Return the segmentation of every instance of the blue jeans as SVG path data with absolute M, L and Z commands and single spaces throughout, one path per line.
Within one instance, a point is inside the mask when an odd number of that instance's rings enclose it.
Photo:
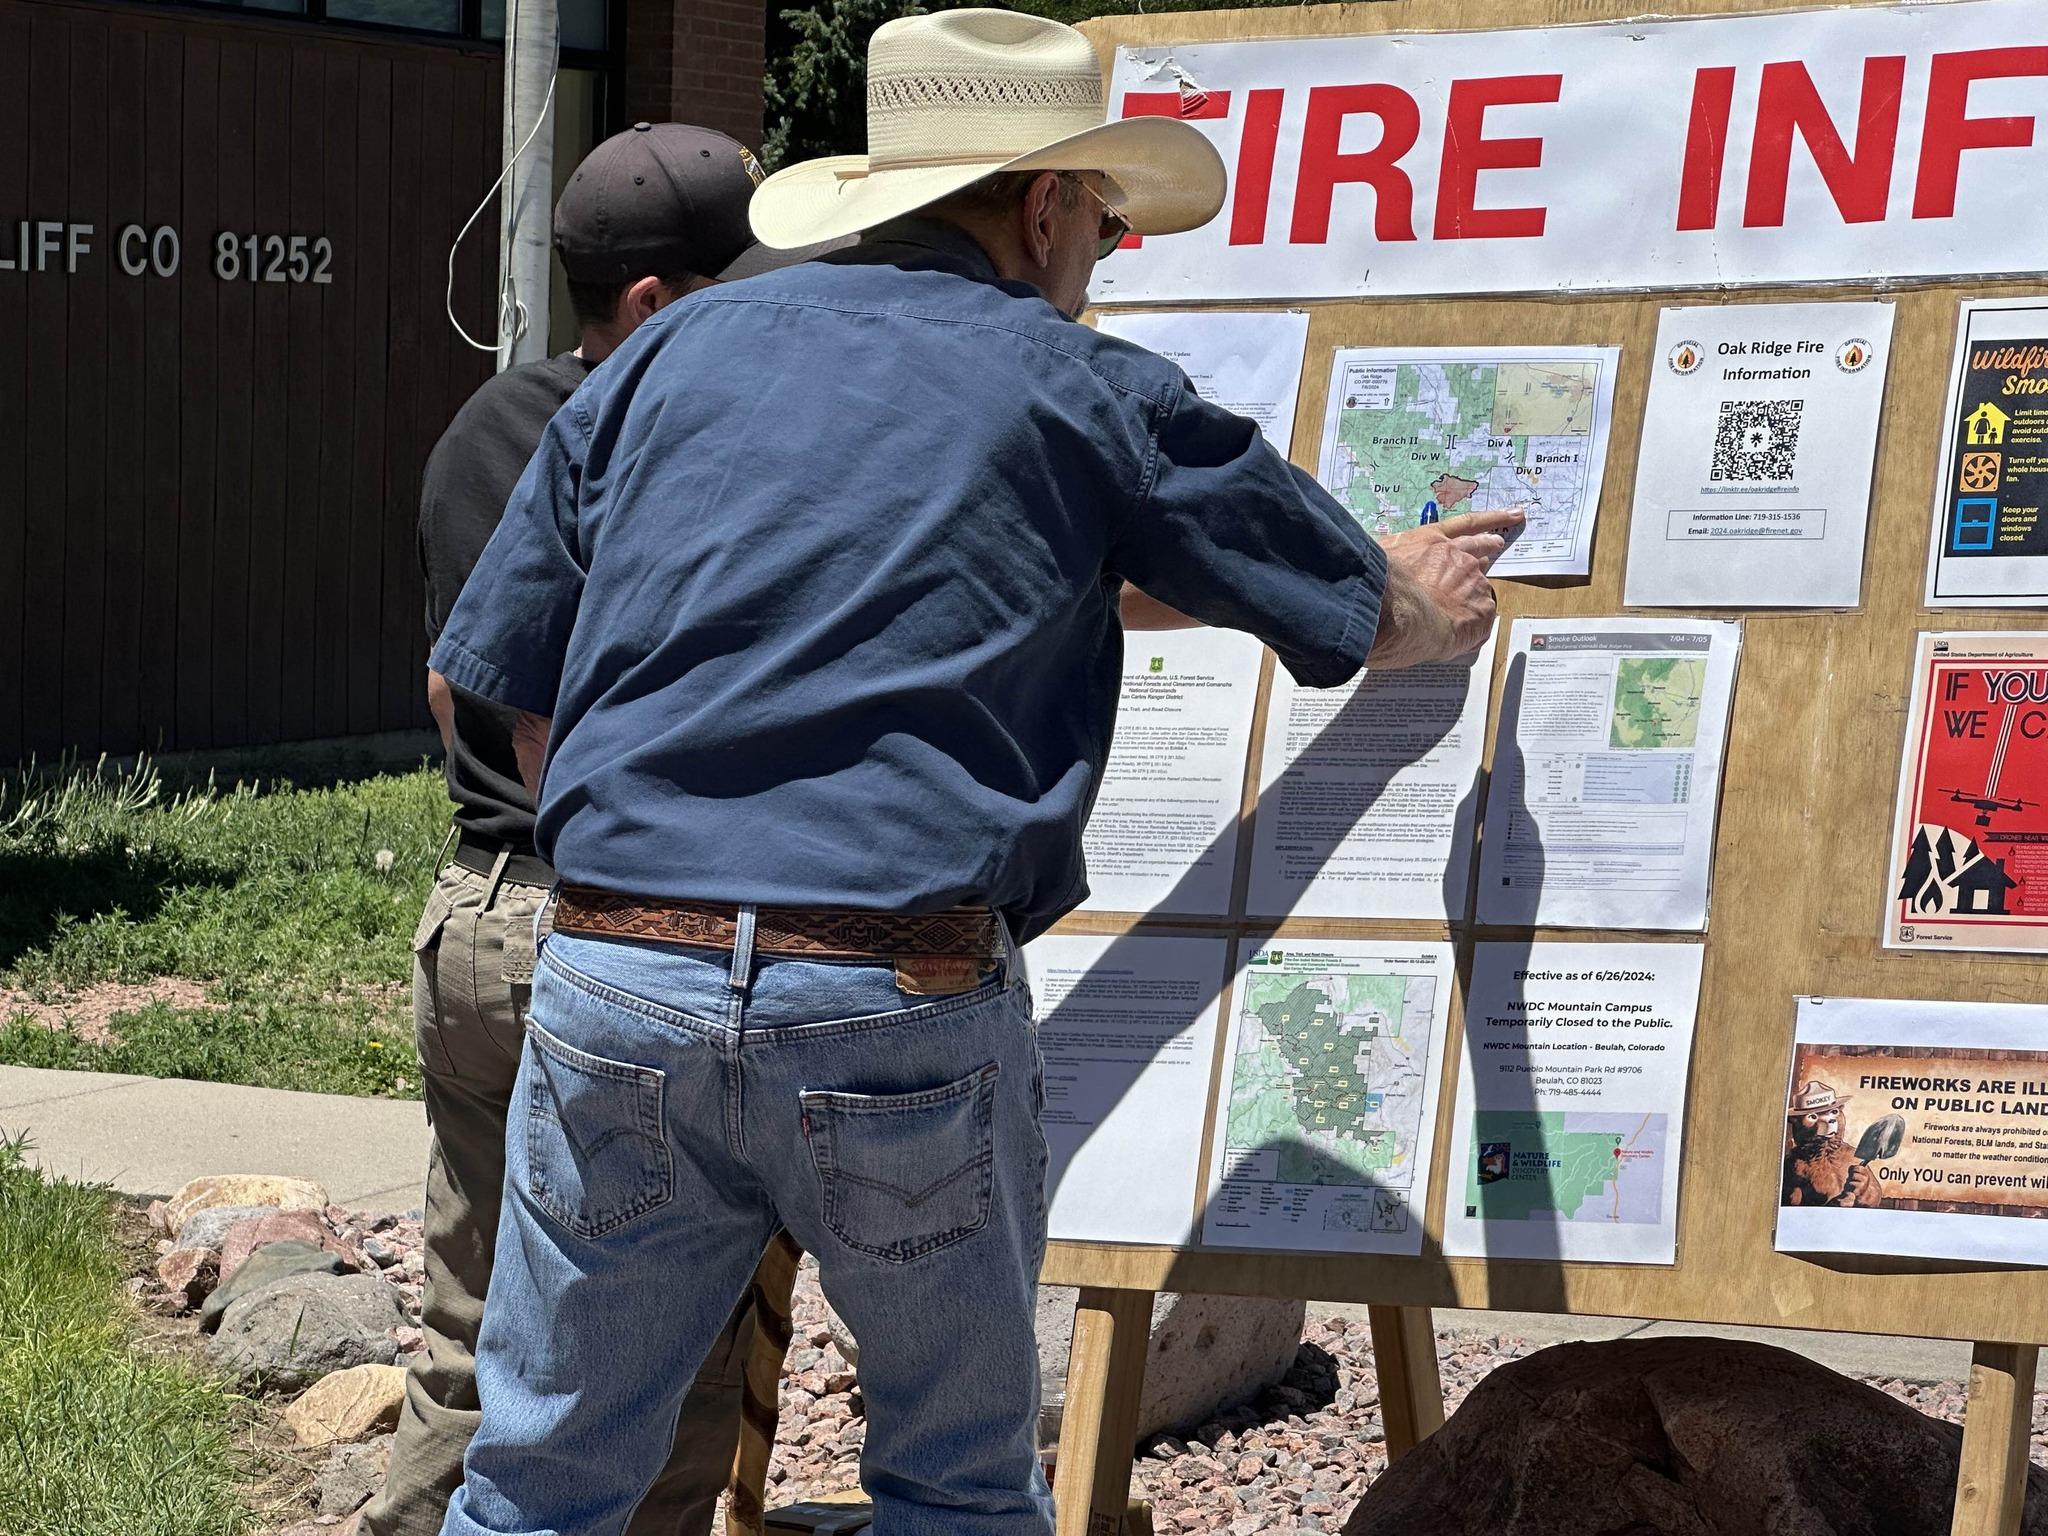
M 482 1415 L 442 1536 L 617 1536 L 667 1456 L 684 1389 L 724 1325 L 778 1225 L 817 1258 L 826 1292 L 862 1344 L 860 1374 L 867 1420 L 861 1479 L 875 1506 L 875 1536 L 1051 1536 L 1052 1504 L 1035 1452 L 1039 1368 L 1032 1321 L 1045 1226 L 1040 1064 L 1026 985 L 1013 951 L 973 991 L 921 1000 L 899 992 L 893 967 L 754 957 L 751 912 L 734 953 L 552 934 L 541 952 L 508 1133 L 504 1209 L 476 1364 Z

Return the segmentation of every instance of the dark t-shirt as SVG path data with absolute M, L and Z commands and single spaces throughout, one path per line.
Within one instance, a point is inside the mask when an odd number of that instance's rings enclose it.
M 505 370 L 488 381 L 463 405 L 430 455 L 424 474 L 418 532 L 419 553 L 426 584 L 426 624 L 430 644 L 436 640 L 554 414 L 586 377 L 592 365 L 572 353 Z M 513 710 L 459 686 L 452 686 L 455 734 L 446 765 L 449 792 L 456 805 L 455 822 L 465 833 L 511 845 L 515 852 L 532 853 L 535 808 L 520 779 L 512 743 Z

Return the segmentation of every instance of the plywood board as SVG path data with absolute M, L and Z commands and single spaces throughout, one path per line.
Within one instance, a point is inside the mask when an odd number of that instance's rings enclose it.
M 1049 1282 L 1100 1287 L 1277 1295 L 1410 1306 L 1492 1308 L 1930 1336 L 2018 1344 L 2048 1343 L 2048 1273 L 1779 1255 L 1771 1247 L 1782 1155 L 1782 1096 L 1796 997 L 1803 993 L 2035 1002 L 2043 995 L 2040 965 L 1988 957 L 1883 953 L 1877 937 L 1911 638 L 1921 628 L 2044 627 L 2035 615 L 1927 611 L 1920 605 L 1927 531 L 1956 306 L 1963 294 L 2027 293 L 2020 285 L 1890 285 L 1876 279 L 1813 289 L 1749 290 L 1725 296 L 1730 303 L 1888 296 L 1899 306 L 1873 497 L 1863 607 L 1849 613 L 1750 611 L 1731 727 L 1681 1180 L 1678 1263 L 1669 1268 L 1445 1259 L 1438 1254 L 1448 1137 L 1440 1132 L 1425 1255 L 1414 1259 L 1053 1244 L 1044 1273 Z M 1585 298 L 1314 303 L 1294 441 L 1296 462 L 1313 466 L 1334 347 L 1619 343 L 1621 374 L 1591 577 L 1501 586 L 1503 623 L 1516 616 L 1618 616 L 1638 439 L 1659 307 L 1705 301 L 1699 293 Z M 1500 7 L 1475 0 L 1392 0 L 1381 4 L 1108 18 L 1087 27 L 1099 47 L 1227 38 L 1481 29 L 1502 22 Z M 1280 932 L 1308 937 L 1445 938 L 1442 924 L 1318 919 L 1283 923 Z M 1514 23 L 1626 20 L 1632 8 L 1604 0 L 1555 0 Z M 1547 930 L 1475 929 L 1461 922 L 1448 930 L 1468 967 L 1472 941 L 1566 937 Z M 1137 913 L 1069 918 L 1064 931 L 1114 933 L 1147 926 Z M 1701 15 L 1775 8 L 1716 0 L 1664 0 L 1664 14 Z M 1245 786 L 1252 803 L 1266 690 Z M 1440 1118 L 1454 1102 L 1447 1077 Z

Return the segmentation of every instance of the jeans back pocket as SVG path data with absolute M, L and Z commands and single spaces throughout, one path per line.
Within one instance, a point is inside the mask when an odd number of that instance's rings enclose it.
M 811 1090 L 800 1094 L 806 1136 L 823 1191 L 823 1220 L 834 1235 L 851 1249 L 888 1262 L 905 1264 L 978 1232 L 988 1221 L 993 1190 L 994 1104 L 1000 1064 L 992 1062 L 956 1082 L 920 1092 L 880 1095 Z
M 597 1239 L 667 1202 L 673 1193 L 673 1162 L 663 1131 L 664 1073 L 658 1069 L 610 1060 L 575 1049 L 529 1021 L 526 1036 L 528 1095 L 526 1186 L 530 1197 L 558 1223 L 580 1237 Z

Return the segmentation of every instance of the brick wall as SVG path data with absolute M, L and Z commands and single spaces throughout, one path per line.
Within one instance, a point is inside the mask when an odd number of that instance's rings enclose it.
M 757 149 L 763 129 L 762 79 L 765 61 L 766 0 L 627 0 L 625 95 L 625 120 L 677 120 L 715 128 Z

